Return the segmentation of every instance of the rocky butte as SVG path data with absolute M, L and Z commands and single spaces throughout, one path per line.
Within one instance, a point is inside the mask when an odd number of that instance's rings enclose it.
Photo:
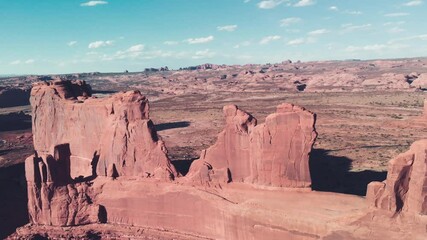
M 311 180 L 309 170 L 309 155 L 317 135 L 315 131 L 315 114 L 291 104 L 282 104 L 277 107 L 277 112 L 266 117 L 265 123 L 257 125 L 257 121 L 253 116 L 234 105 L 228 105 L 223 108 L 226 125 L 224 130 L 219 134 L 217 142 L 210 148 L 202 152 L 201 158 L 191 166 L 188 177 L 194 181 L 209 185 L 213 183 L 243 182 L 265 186 L 302 188 L 311 186 Z
M 28 207 L 31 224 L 16 231 L 23 239 L 34 233 L 61 231 L 62 226 L 79 227 L 90 223 L 96 231 L 103 225 L 112 230 L 120 226 L 130 226 L 169 231 L 189 238 L 220 239 L 385 239 L 423 239 L 427 225 L 425 193 L 426 159 L 426 139 L 413 144 L 409 152 L 400 156 L 391 162 L 389 175 L 385 183 L 371 183 L 367 194 L 370 209 L 364 198 L 334 193 L 310 191 L 311 180 L 309 165 L 309 156 L 317 134 L 315 130 L 316 115 L 303 108 L 289 104 L 282 104 L 261 124 L 250 114 L 233 105 L 224 106 L 225 126 L 214 145 L 203 151 L 199 159 L 194 161 L 187 176 L 179 176 L 167 155 L 165 144 L 157 134 L 153 123 L 149 118 L 149 102 L 140 92 L 134 91 L 118 93 L 106 98 L 91 97 L 91 88 L 83 81 L 53 81 L 34 84 L 31 94 L 34 145 L 36 153 L 26 160 L 26 177 L 28 188 Z M 390 212 L 402 212 L 397 220 L 386 214 Z M 399 229 L 395 231 L 389 227 L 399 221 Z M 399 218 L 406 214 L 418 218 Z

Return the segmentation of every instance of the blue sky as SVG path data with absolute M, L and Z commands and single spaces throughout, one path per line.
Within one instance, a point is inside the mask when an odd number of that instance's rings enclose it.
M 0 0 L 0 74 L 38 74 L 100 71 L 104 72 L 139 71 L 147 67 L 167 66 L 175 68 L 204 63 L 233 64 L 279 62 L 287 59 L 304 61 L 321 60 L 392 58 L 427 56 L 427 2 L 420 0 L 271 0 L 264 1 L 256 0 L 108 0 L 102 1 L 68 0 Z

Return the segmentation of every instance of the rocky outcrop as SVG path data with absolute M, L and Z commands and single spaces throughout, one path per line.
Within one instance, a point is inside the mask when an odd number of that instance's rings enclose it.
M 33 156 L 27 158 L 25 164 L 28 195 L 28 205 L 29 215 L 31 223 L 42 225 L 65 226 L 73 226 L 101 222 L 103 218 L 101 208 L 98 204 L 93 204 L 88 190 L 89 184 L 85 182 L 74 183 L 70 176 L 70 154 L 69 145 L 59 145 L 55 147 L 55 155 Z
M 169 179 L 175 177 L 176 173 L 167 156 L 164 144 L 159 138 L 149 117 L 149 101 L 137 91 L 116 94 L 111 97 L 102 99 L 92 98 L 90 88 L 86 83 L 79 81 L 54 81 L 34 84 L 31 95 L 34 147 L 39 155 L 53 154 L 54 147 L 59 144 L 69 144 L 71 153 L 70 172 L 73 179 L 79 177 L 87 177 L 92 175 L 92 166 L 96 166 L 96 175 L 115 177 L 124 176 L 154 177 L 164 179 Z
M 413 143 L 409 151 L 399 155 L 389 163 L 387 179 L 383 182 L 373 182 L 368 185 L 367 196 L 367 200 L 371 206 L 396 213 L 405 212 L 416 214 L 427 215 L 427 138 Z
M 269 115 L 263 124 L 257 125 L 257 120 L 249 114 L 233 105 L 225 106 L 223 110 L 226 121 L 226 125 L 223 131 L 219 134 L 217 142 L 212 146 L 202 152 L 201 157 L 192 164 L 187 177 L 191 182 L 206 185 L 219 185 L 230 182 L 243 182 L 266 186 L 283 187 L 309 187 L 311 183 L 308 160 L 309 155 L 317 135 L 315 128 L 315 114 L 291 104 L 282 104 L 277 107 L 276 113 Z
M 176 177 L 176 171 L 168 159 L 163 141 L 158 137 L 153 124 L 149 118 L 149 109 L 148 100 L 137 91 L 120 93 L 108 98 L 99 99 L 91 97 L 91 88 L 83 81 L 53 81 L 34 84 L 31 94 L 33 133 L 35 155 L 30 157 L 26 161 L 26 177 L 28 185 L 28 206 L 31 223 L 46 225 L 63 226 L 78 225 L 102 221 L 102 208 L 96 204 L 92 203 L 91 190 L 88 182 L 99 176 L 114 177 L 147 177 L 167 181 Z
M 427 120 L 427 98 L 425 99 L 424 100 L 424 106 L 423 115 L 425 120 Z

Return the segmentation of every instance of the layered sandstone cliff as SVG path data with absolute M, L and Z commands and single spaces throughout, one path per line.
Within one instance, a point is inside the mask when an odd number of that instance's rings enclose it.
M 373 182 L 368 185 L 367 196 L 367 200 L 371 206 L 386 210 L 395 213 L 406 212 L 416 214 L 427 215 L 427 138 L 413 143 L 408 151 L 398 156 L 389 163 L 387 179 L 383 182 Z
M 30 157 L 26 161 L 26 177 L 28 185 L 29 211 L 31 223 L 58 226 L 77 225 L 102 221 L 102 208 L 93 202 L 91 194 L 91 188 L 88 181 L 93 180 L 98 176 L 119 177 L 146 177 L 164 180 L 172 180 L 176 175 L 176 171 L 168 159 L 163 141 L 159 139 L 149 116 L 148 100 L 136 91 L 117 94 L 111 97 L 102 99 L 92 98 L 90 87 L 81 81 L 55 81 L 39 83 L 33 86 L 30 100 L 32 107 L 33 132 L 35 155 Z
M 91 98 L 90 86 L 80 81 L 54 81 L 39 83 L 33 86 L 30 99 L 32 110 L 34 147 L 38 154 L 53 154 L 54 147 L 60 144 L 69 144 L 71 153 L 70 160 L 70 173 L 72 178 L 92 176 L 92 167 L 96 166 L 96 174 L 102 176 L 129 176 L 152 177 L 167 179 L 173 178 L 177 173 L 168 159 L 163 141 L 158 137 L 153 124 L 149 117 L 149 101 L 137 91 L 116 94 L 108 98 Z
M 233 105 L 225 106 L 223 110 L 226 124 L 224 130 L 219 134 L 216 144 L 203 151 L 199 160 L 195 161 L 191 167 L 187 176 L 192 182 L 204 185 L 216 185 L 229 182 L 243 182 L 266 186 L 283 187 L 309 187 L 311 183 L 309 168 L 309 155 L 317 135 L 315 128 L 315 114 L 291 104 L 282 104 L 277 107 L 277 111 L 266 118 L 265 123 L 258 125 L 256 119 L 248 113 Z

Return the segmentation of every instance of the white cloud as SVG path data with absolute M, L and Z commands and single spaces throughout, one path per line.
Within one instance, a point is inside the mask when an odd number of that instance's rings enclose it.
M 138 52 L 143 51 L 145 46 L 143 44 L 139 44 L 137 45 L 131 46 L 130 48 L 125 51 L 129 52 Z
M 362 30 L 366 30 L 371 28 L 373 26 L 370 24 L 357 25 L 349 24 L 344 24 L 342 25 L 343 31 L 344 32 L 350 32 Z
M 293 5 L 296 7 L 303 7 L 313 5 L 315 4 L 315 1 L 313 0 L 301 0 L 299 1 L 295 4 Z
M 113 55 L 108 55 L 104 54 L 101 59 L 107 61 L 120 59 L 135 58 L 139 57 L 142 55 L 145 48 L 146 47 L 142 44 L 138 44 L 130 47 L 127 49 L 122 51 L 118 51 Z
M 249 41 L 245 41 L 243 42 L 238 44 L 233 47 L 236 48 L 237 48 L 249 46 L 251 43 Z
M 71 47 L 77 44 L 77 41 L 71 41 L 66 44 Z
M 304 44 L 311 43 L 315 42 L 315 39 L 310 37 L 308 38 L 299 38 L 291 40 L 287 42 L 287 45 L 291 45 L 291 46 L 295 45 L 299 45 Z
M 402 5 L 407 6 L 417 6 L 423 4 L 423 1 L 421 0 L 413 0 L 415 1 L 410 1 Z
M 391 44 L 398 42 L 413 41 L 415 40 L 426 41 L 427 41 L 427 34 L 423 34 L 419 35 L 415 35 L 407 37 L 395 39 L 389 41 L 390 45 Z
M 387 32 L 392 33 L 400 33 L 406 30 L 405 29 L 401 28 L 397 26 L 395 27 L 390 28 Z
M 91 7 L 99 5 L 104 5 L 109 3 L 106 1 L 89 1 L 81 4 L 80 5 L 80 6 L 89 7 Z
M 31 64 L 35 62 L 35 60 L 33 59 L 29 59 L 24 62 L 26 64 Z
M 410 13 L 402 12 L 395 12 L 397 13 L 392 13 L 384 14 L 385 17 L 397 17 L 408 16 L 409 14 Z
M 371 44 L 373 45 L 357 46 L 349 46 L 344 50 L 348 52 L 352 52 L 369 51 L 380 52 L 384 50 L 390 50 L 395 49 L 393 50 L 405 48 L 407 47 L 407 45 L 397 44 Z
M 284 2 L 283 0 L 265 0 L 263 1 L 262 1 L 257 4 L 260 9 L 270 9 L 274 8 L 278 6 Z
M 99 41 L 91 42 L 88 46 L 89 49 L 95 49 L 101 47 L 109 46 L 113 45 L 114 42 L 110 40 L 106 41 Z
M 175 45 L 180 44 L 176 41 L 166 41 L 162 43 L 165 45 Z
M 16 65 L 21 63 L 21 61 L 20 60 L 16 60 L 9 63 L 12 65 Z
M 351 10 L 347 10 L 343 12 L 346 14 L 353 15 L 360 15 L 364 13 L 360 11 Z
M 236 30 L 238 26 L 236 25 L 227 25 L 225 26 L 218 26 L 217 29 L 219 31 L 223 31 L 232 32 Z
M 289 25 L 297 23 L 301 21 L 301 18 L 293 17 L 289 17 L 291 18 L 287 18 L 280 20 L 280 26 L 289 26 Z
M 281 36 L 273 35 L 275 36 L 267 36 L 261 39 L 261 41 L 259 42 L 262 46 L 263 45 L 270 43 L 271 41 L 275 41 L 281 39 Z
M 191 57 L 194 59 L 198 59 L 211 58 L 215 56 L 216 54 L 216 53 L 209 50 L 210 49 L 204 49 L 206 50 L 198 51 L 194 54 L 195 55 Z
M 311 35 L 313 36 L 316 35 L 320 35 L 330 32 L 326 29 L 316 29 L 318 30 L 311 31 L 306 34 Z
M 335 11 L 339 11 L 338 7 L 336 6 L 332 6 L 328 8 L 330 9 L 328 10 Z
M 407 23 L 404 21 L 399 21 L 397 22 L 387 22 L 382 25 L 386 26 L 397 26 Z
M 190 38 L 184 41 L 190 44 L 200 44 L 210 42 L 214 40 L 214 37 L 212 36 L 207 36 L 209 37 L 194 38 Z

